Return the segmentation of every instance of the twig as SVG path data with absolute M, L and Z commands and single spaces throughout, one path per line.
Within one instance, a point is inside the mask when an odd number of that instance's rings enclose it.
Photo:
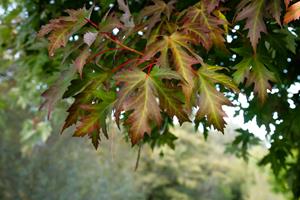
M 136 172 L 139 166 L 140 157 L 141 153 L 142 145 L 141 143 L 139 146 L 137 158 L 135 168 L 135 170 Z

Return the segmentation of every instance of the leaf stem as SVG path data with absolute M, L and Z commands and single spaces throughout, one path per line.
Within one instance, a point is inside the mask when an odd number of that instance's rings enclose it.
M 94 59 L 99 56 L 107 52 L 117 50 L 121 50 L 125 48 L 110 48 L 99 52 L 90 58 L 89 58 L 87 63 L 89 63 Z
M 84 19 L 90 24 L 97 29 L 99 28 L 97 24 L 91 20 L 87 18 Z
M 123 67 L 136 60 L 140 60 L 136 58 L 132 59 L 129 59 L 123 63 L 116 67 L 112 69 L 113 74 L 114 73 Z
M 140 157 L 141 153 L 142 145 L 141 143 L 139 146 L 137 158 L 135 167 L 134 171 L 135 170 L 136 172 L 139 166 Z
M 151 71 L 153 67 L 156 63 L 156 61 L 153 62 L 146 66 L 148 67 L 145 67 L 149 69 L 148 70 L 146 77 L 147 79 L 150 75 Z
M 110 33 L 106 32 L 101 32 L 99 33 L 105 36 L 105 37 L 118 45 L 124 48 L 125 49 L 140 55 L 142 56 L 145 55 L 141 52 L 127 46 L 123 44 L 123 43 L 118 40 L 118 38 L 117 38 Z

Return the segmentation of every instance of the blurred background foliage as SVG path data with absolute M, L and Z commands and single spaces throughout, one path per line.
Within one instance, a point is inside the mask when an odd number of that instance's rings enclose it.
M 236 200 L 282 200 L 288 198 L 289 193 L 284 195 L 275 192 L 272 176 L 270 176 L 270 170 L 258 168 L 256 163 L 267 151 L 261 146 L 253 147 L 250 152 L 251 156 L 248 163 L 230 154 L 224 154 L 226 146 L 233 138 L 230 134 L 221 137 L 216 133 L 212 133 L 207 142 L 197 134 L 193 133 L 192 127 L 186 126 L 172 130 L 178 138 L 175 151 L 168 147 L 157 148 L 153 151 L 149 146 L 143 146 L 141 153 L 141 159 L 137 171 L 134 170 L 136 161 L 137 149 L 131 149 L 130 145 L 126 143 L 121 132 L 115 127 L 110 127 L 111 138 L 102 142 L 101 150 L 95 151 L 88 141 L 80 139 L 67 140 L 68 135 L 60 136 L 56 134 L 51 134 L 46 143 L 38 145 L 29 153 L 23 155 L 20 127 L 11 128 L 0 135 L 0 149 L 2 153 L 0 163 L 0 199 L 83 199 L 165 199 Z
M 268 200 L 293 199 L 289 183 L 295 192 L 299 191 L 299 187 L 291 180 L 300 178 L 299 151 L 293 147 L 299 147 L 299 107 L 291 110 L 287 101 L 288 92 L 285 91 L 296 81 L 300 68 L 293 68 L 283 75 L 287 77 L 283 82 L 286 86 L 278 88 L 280 95 L 271 94 L 263 110 L 258 104 L 255 97 L 248 107 L 243 108 L 246 122 L 256 116 L 258 125 L 273 123 L 284 118 L 284 122 L 277 125 L 277 130 L 269 139 L 274 144 L 268 151 L 263 145 L 251 146 L 258 143 L 257 138 L 247 132 L 235 133 L 234 129 L 240 127 L 229 127 L 225 136 L 212 132 L 207 142 L 189 126 L 172 130 L 178 138 L 175 142 L 176 150 L 164 146 L 153 150 L 148 146 L 143 145 L 138 170 L 134 171 L 138 149 L 132 149 L 125 141 L 122 134 L 114 127 L 110 128 L 112 135 L 109 141 L 103 141 L 99 151 L 95 151 L 85 139 L 70 139 L 70 134 L 59 135 L 66 108 L 70 100 L 60 103 L 53 114 L 51 122 L 46 119 L 46 113 L 38 110 L 41 102 L 40 94 L 58 78 L 60 63 L 64 57 L 63 53 L 49 60 L 45 41 L 36 39 L 36 31 L 51 19 L 63 15 L 64 9 L 77 8 L 90 5 L 90 1 L 58 0 L 0 0 L 0 151 L 0 199 L 170 199 L 255 200 Z M 114 0 L 96 0 L 101 9 L 94 13 L 93 19 L 97 20 Z M 269 167 L 258 168 L 256 164 L 263 158 L 261 164 L 272 163 L 272 170 L 278 172 L 276 181 L 271 175 Z M 146 1 L 129 1 L 133 10 L 139 10 Z M 182 9 L 192 4 L 195 0 L 178 1 L 177 8 Z M 281 119 L 272 119 L 275 106 L 278 110 Z M 248 159 L 247 163 L 231 154 L 224 154 L 225 151 L 235 153 L 240 157 Z M 299 102 L 299 95 L 294 95 L 292 98 L 297 106 Z M 289 164 L 284 166 L 285 161 L 279 161 L 278 156 L 287 159 Z M 300 58 L 292 60 L 291 65 L 296 66 Z M 284 135 L 279 131 L 291 130 L 291 134 Z M 249 97 L 252 91 L 249 89 L 244 91 Z M 290 156 L 290 151 L 294 151 L 294 157 Z M 233 145 L 227 145 L 233 141 Z

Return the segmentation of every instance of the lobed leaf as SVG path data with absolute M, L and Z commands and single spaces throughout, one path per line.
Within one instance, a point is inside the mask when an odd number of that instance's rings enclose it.
M 153 82 L 151 78 L 147 78 L 147 74 L 141 71 L 135 69 L 131 71 L 126 71 L 122 73 L 118 74 L 116 79 L 120 82 L 124 83 L 124 86 L 121 88 L 118 99 L 116 103 L 116 118 L 119 118 L 120 112 L 123 111 L 127 112 L 132 111 L 125 123 L 130 125 L 129 130 L 130 137 L 133 145 L 139 142 L 143 138 L 145 133 L 151 134 L 151 122 L 155 122 L 158 127 L 161 123 L 162 119 L 160 112 L 160 108 L 158 103 L 156 99 L 157 95 Z
M 44 97 L 44 102 L 41 104 L 40 109 L 46 108 L 48 111 L 48 119 L 49 119 L 54 108 L 57 102 L 62 98 L 65 91 L 69 85 L 75 74 L 75 71 L 73 67 L 70 67 L 70 68 L 62 72 L 62 73 L 55 83 L 45 91 L 42 95 L 43 99 Z
M 269 81 L 275 82 L 276 80 L 275 75 L 267 69 L 266 65 L 262 62 L 262 59 L 257 56 L 253 55 L 255 56 L 248 57 L 244 57 L 242 61 L 235 66 L 236 71 L 233 75 L 234 79 L 236 83 L 240 83 L 247 79 L 246 84 L 248 86 L 254 84 L 254 91 L 259 94 L 258 95 L 259 99 L 263 102 L 265 101 L 267 94 L 267 89 L 271 89 L 271 85 L 270 85 Z
M 71 36 L 80 29 L 87 23 L 86 18 L 89 18 L 92 10 L 92 7 L 90 10 L 86 10 L 84 7 L 83 9 L 75 10 L 66 10 L 66 11 L 69 15 L 70 16 L 66 16 L 55 19 L 50 20 L 49 24 L 42 26 L 41 30 L 38 33 L 38 37 L 42 37 L 49 34 L 48 39 L 50 43 L 48 47 L 49 54 L 50 56 L 54 56 L 56 49 L 60 48 L 61 47 L 65 47 L 70 37 Z
M 231 102 L 220 92 L 216 89 L 214 83 L 218 83 L 222 84 L 231 89 L 238 91 L 238 89 L 230 78 L 223 74 L 216 73 L 224 68 L 217 66 L 212 66 L 205 64 L 198 70 L 197 84 L 198 92 L 198 97 L 197 104 L 199 108 L 198 113 L 197 111 L 195 122 L 198 123 L 206 116 L 209 123 L 213 125 L 217 129 L 223 132 L 225 125 L 224 117 L 226 117 L 226 114 L 222 108 L 223 104 L 224 105 L 232 106 Z
M 292 21 L 299 19 L 300 15 L 300 2 L 296 2 L 298 3 L 295 3 L 289 7 L 288 6 L 287 11 L 284 17 L 284 24 L 287 24 L 291 22 Z
M 236 19 L 238 21 L 246 19 L 246 23 L 245 28 L 249 30 L 248 35 L 249 38 L 251 43 L 254 50 L 254 52 L 256 52 L 256 48 L 262 32 L 266 33 L 267 32 L 265 23 L 263 18 L 264 16 L 265 2 L 266 4 L 265 0 L 244 0 L 240 3 L 241 11 L 239 8 L 238 13 Z

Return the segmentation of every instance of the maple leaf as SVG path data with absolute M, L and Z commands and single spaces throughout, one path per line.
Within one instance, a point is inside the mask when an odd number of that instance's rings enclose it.
M 119 7 L 120 10 L 124 12 L 124 13 L 120 19 L 123 23 L 124 23 L 125 27 L 129 28 L 133 28 L 135 26 L 132 15 L 131 14 L 130 10 L 128 6 L 124 1 L 125 0 L 117 0 Z
M 220 28 L 221 25 L 226 27 L 228 23 L 224 15 L 220 11 L 212 13 L 212 12 L 219 3 L 219 0 L 209 1 L 211 2 L 203 1 L 199 2 L 194 6 L 188 9 L 183 20 L 184 21 L 183 28 L 185 33 L 191 35 L 194 39 L 196 44 L 201 43 L 208 51 L 212 46 L 214 44 L 221 46 L 224 50 L 224 30 Z
M 90 113 L 82 116 L 80 120 L 81 124 L 76 127 L 76 131 L 74 132 L 73 136 L 78 137 L 83 137 L 87 135 L 89 135 L 96 149 L 98 147 L 100 139 L 100 128 L 105 135 L 108 139 L 106 120 L 107 116 L 110 116 L 115 100 L 115 94 L 112 92 L 104 92 L 103 90 L 99 90 L 101 91 L 98 91 L 98 95 L 100 101 L 94 104 L 86 105 L 81 105 L 80 107 L 84 110 Z
M 219 71 L 225 70 L 226 68 L 219 66 L 214 66 L 206 64 L 203 64 L 199 71 L 198 70 L 198 74 L 201 74 L 202 77 L 207 79 L 214 83 L 218 83 L 221 84 L 229 89 L 230 89 L 236 92 L 239 92 L 239 90 L 236 85 L 234 81 L 229 77 L 223 73 L 216 73 Z
M 196 43 L 196 42 L 202 44 L 204 48 L 208 50 L 212 47 L 213 43 L 213 42 L 210 37 L 209 32 L 211 32 L 201 26 L 200 24 L 196 23 L 187 23 L 183 25 L 184 31 L 187 34 L 191 35 L 195 41 L 193 42 Z
M 253 82 L 255 84 L 254 89 L 255 92 L 257 92 L 259 97 L 262 102 L 265 102 L 266 97 L 267 93 L 267 89 L 271 89 L 271 85 L 270 85 L 269 81 L 275 82 L 276 80 L 275 75 L 267 69 L 263 63 L 256 57 L 254 57 L 252 64 L 252 69 L 248 77 L 246 85 L 250 86 Z
M 85 8 L 76 10 L 66 10 L 66 11 L 69 15 L 70 16 L 66 16 L 55 19 L 50 20 L 50 22 L 46 25 L 42 26 L 40 31 L 38 33 L 38 37 L 42 37 L 49 34 L 48 39 L 50 42 L 48 49 L 49 53 L 50 56 L 54 56 L 56 49 L 60 48 L 61 47 L 65 47 L 70 37 L 71 36 L 80 29 L 87 23 L 86 18 L 90 18 L 90 15 L 92 11 L 93 6 L 90 10 L 86 10 Z
M 274 18 L 279 25 L 281 25 L 281 20 L 280 20 L 282 8 L 281 7 L 281 0 L 275 0 L 271 1 L 267 7 L 267 11 L 268 9 L 270 13 Z
M 166 68 L 162 68 L 154 67 L 152 71 L 151 72 L 150 77 L 154 84 L 158 94 L 161 109 L 167 112 L 168 116 L 172 118 L 176 115 L 181 125 L 183 122 L 187 122 L 190 121 L 189 118 L 184 109 L 184 98 L 182 94 L 178 89 L 180 88 L 169 87 L 165 84 L 161 80 L 168 79 L 182 80 L 182 77 L 180 76 L 175 72 L 171 70 Z
M 221 1 L 224 2 L 224 0 L 204 0 L 203 2 L 207 7 L 207 11 L 210 13 L 218 7 Z
M 184 93 L 186 100 L 187 107 L 189 107 L 192 93 L 194 87 L 194 83 L 195 73 L 192 67 L 192 65 L 203 62 L 202 61 L 201 57 L 196 54 L 190 47 L 188 43 L 194 40 L 186 34 L 178 32 L 175 32 L 169 36 L 165 36 L 161 39 L 151 44 L 147 47 L 143 57 L 141 59 L 141 63 L 153 57 L 160 52 L 160 56 L 157 64 L 163 67 L 167 67 L 170 66 L 170 61 L 168 53 L 170 49 L 172 57 L 173 63 L 177 72 L 181 75 L 183 79 L 182 84 L 182 89 Z
M 169 47 L 172 53 L 174 61 L 175 66 L 178 73 L 183 77 L 184 81 L 182 84 L 183 93 L 185 94 L 185 97 L 187 105 L 189 106 L 191 99 L 192 91 L 193 93 L 194 83 L 195 73 L 193 67 L 192 69 L 192 65 L 196 64 L 201 62 L 201 61 L 189 55 L 183 48 L 187 46 L 184 44 L 186 41 L 186 37 L 183 35 L 176 33 L 173 34 L 167 38 Z
M 82 112 L 81 106 L 85 104 L 91 103 L 92 96 L 92 92 L 90 90 L 91 85 L 84 90 L 84 91 L 80 93 L 75 96 L 75 100 L 73 104 L 71 105 L 67 111 L 69 113 L 62 128 L 61 133 L 66 129 L 74 124 L 76 124 Z
M 289 7 L 288 6 L 287 11 L 284 17 L 284 24 L 287 24 L 291 22 L 292 21 L 299 19 L 300 15 L 300 2 L 296 2 L 298 3 L 295 3 Z
M 69 113 L 62 128 L 61 133 L 66 129 L 74 124 L 76 124 L 78 120 L 82 114 L 82 110 L 81 106 L 91 104 L 93 99 L 95 95 L 98 91 L 97 88 L 101 86 L 101 85 L 106 79 L 108 74 L 102 73 L 95 76 L 85 78 L 87 79 L 87 81 L 86 86 L 83 86 L 83 90 L 79 93 L 75 95 L 75 100 L 72 105 L 71 105 L 67 111 Z M 85 80 L 80 79 L 81 82 L 84 82 Z M 72 87 L 72 86 L 73 85 L 69 86 Z
M 265 59 L 263 59 L 258 56 L 260 55 L 255 55 L 251 56 L 251 55 L 247 57 L 244 57 L 242 61 L 235 66 L 236 71 L 233 75 L 235 82 L 238 84 L 242 82 L 246 79 L 246 85 L 249 86 L 253 84 L 254 84 L 254 91 L 259 94 L 258 95 L 259 99 L 263 102 L 265 101 L 267 93 L 267 89 L 271 89 L 271 85 L 270 85 L 269 81 L 275 82 L 276 80 L 275 75 L 267 69 L 266 65 L 261 61 Z
M 152 129 L 151 122 L 156 124 L 159 128 L 162 120 L 161 111 L 165 110 L 169 117 L 177 116 L 181 123 L 186 121 L 190 121 L 186 113 L 183 108 L 183 100 L 179 92 L 166 85 L 163 81 L 166 80 L 180 80 L 183 78 L 174 71 L 164 68 L 154 67 L 149 75 L 137 69 L 130 71 L 129 70 L 120 73 L 116 76 L 116 80 L 124 84 L 120 90 L 118 99 L 115 105 L 116 111 L 115 115 L 117 120 L 119 119 L 121 111 L 132 112 L 124 123 L 130 125 L 129 131 L 132 143 L 135 144 L 142 139 L 145 133 L 150 134 Z
M 119 18 L 114 14 L 111 14 L 106 17 L 104 17 L 101 21 L 99 25 L 99 32 L 110 32 L 115 28 L 124 29 L 125 27 L 121 22 Z
M 246 19 L 245 29 L 248 29 L 248 36 L 250 39 L 251 44 L 253 48 L 254 52 L 256 52 L 256 48 L 259 40 L 261 36 L 261 32 L 267 33 L 265 32 L 267 32 L 265 23 L 263 17 L 264 17 L 265 1 L 266 0 L 243 0 L 238 7 L 238 13 L 236 19 L 238 21 Z
M 291 0 L 284 0 L 284 2 L 287 9 L 289 5 L 291 1 Z
M 160 0 L 152 0 L 154 4 L 146 7 L 141 11 L 139 16 L 138 17 L 138 21 L 141 22 L 147 17 L 147 18 L 142 27 L 147 27 L 147 31 L 146 35 L 149 35 L 154 26 L 160 21 L 161 21 L 161 16 L 162 14 L 166 15 L 167 19 L 169 19 L 174 8 L 174 3 L 177 2 L 173 0 L 169 2 L 166 4 L 164 1 Z
M 88 58 L 90 55 L 90 50 L 88 46 L 79 54 L 79 55 L 75 60 L 73 64 L 78 72 L 79 72 L 81 79 L 82 77 L 82 72 L 83 68 L 86 63 Z
M 116 80 L 125 84 L 122 88 L 116 104 L 116 117 L 118 120 L 121 110 L 126 111 L 132 111 L 125 123 L 126 124 L 130 125 L 129 132 L 131 140 L 133 145 L 137 143 L 142 139 L 145 133 L 151 134 L 151 122 L 155 122 L 158 127 L 161 123 L 162 119 L 160 112 L 161 111 L 158 103 L 156 99 L 157 97 L 155 87 L 151 78 L 147 78 L 147 74 L 139 70 L 135 69 L 131 71 L 126 71 L 121 73 L 117 75 Z
M 41 104 L 40 109 L 46 108 L 48 111 L 48 120 L 50 117 L 51 113 L 53 110 L 56 104 L 62 97 L 65 91 L 69 85 L 75 74 L 75 71 L 73 67 L 70 67 L 69 69 L 62 72 L 60 76 L 54 84 L 42 94 L 42 97 L 45 99 L 43 103 Z
M 231 102 L 220 92 L 215 88 L 215 83 L 219 83 L 233 90 L 238 91 L 238 89 L 230 78 L 223 74 L 217 73 L 217 71 L 223 70 L 223 67 L 215 66 L 211 66 L 204 63 L 198 71 L 198 75 L 197 86 L 199 94 L 198 99 L 198 103 L 199 109 L 196 115 L 195 121 L 197 125 L 206 115 L 209 123 L 214 125 L 215 128 L 223 132 L 225 125 L 224 117 L 226 117 L 226 114 L 222 108 L 223 105 L 231 105 Z

